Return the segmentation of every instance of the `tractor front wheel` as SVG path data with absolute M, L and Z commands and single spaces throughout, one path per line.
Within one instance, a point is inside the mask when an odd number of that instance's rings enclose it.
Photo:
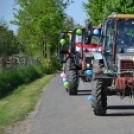
M 106 92 L 103 86 L 103 81 L 97 80 L 95 80 L 94 82 L 95 86 L 94 84 L 94 89 L 93 90 L 95 91 L 92 91 L 92 106 L 94 110 L 93 110 L 95 115 L 99 115 L 99 116 L 107 114 L 106 113 L 107 103 L 107 99 Z
M 68 88 L 69 95 L 77 95 L 77 91 L 79 82 L 79 79 L 77 71 L 71 71 L 73 70 L 69 71 L 69 77 L 68 75 L 69 79 L 69 90 Z

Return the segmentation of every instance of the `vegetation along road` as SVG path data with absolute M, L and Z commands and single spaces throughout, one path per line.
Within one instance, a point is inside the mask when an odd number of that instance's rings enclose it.
M 92 85 L 88 83 L 86 83 L 80 82 L 79 91 L 77 96 L 69 96 L 65 89 L 64 90 L 62 79 L 60 78 L 60 74 L 57 74 L 51 81 L 49 85 L 48 85 L 42 98 L 41 103 L 39 107 L 37 115 L 35 117 L 30 129 L 30 134 L 132 134 L 134 130 L 133 123 L 134 125 L 134 99 L 126 98 L 124 100 L 120 100 L 120 98 L 116 96 L 109 96 L 108 99 L 107 115 L 105 116 L 95 116 L 91 107 L 91 102 L 88 101 L 88 97 L 90 94 L 92 89 Z

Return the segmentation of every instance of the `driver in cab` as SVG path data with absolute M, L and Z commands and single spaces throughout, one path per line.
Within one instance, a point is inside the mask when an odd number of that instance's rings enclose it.
M 118 31 L 117 38 L 117 45 L 125 45 L 129 46 L 130 44 L 130 38 L 125 32 L 125 28 L 124 27 L 120 27 Z

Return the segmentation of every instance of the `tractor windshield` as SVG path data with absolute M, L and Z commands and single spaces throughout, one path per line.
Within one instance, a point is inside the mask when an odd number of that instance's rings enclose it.
M 134 20 L 125 21 L 127 20 L 123 19 L 120 19 L 122 20 L 119 20 L 117 24 L 118 24 L 117 33 L 116 48 L 116 52 L 119 53 L 134 52 Z M 114 30 L 115 32 L 115 22 L 112 20 L 111 19 L 108 23 L 107 28 L 107 35 L 106 48 L 106 52 L 112 52 L 113 50 L 114 32 L 115 34 Z
M 99 44 L 100 42 L 100 37 L 99 36 L 95 36 L 93 35 L 91 39 L 91 44 Z
M 118 22 L 117 42 L 117 52 L 120 52 L 122 49 L 122 52 L 134 52 L 134 20 L 125 21 L 125 19 L 124 19 Z
M 100 36 L 98 36 L 92 35 L 92 39 L 90 36 L 89 37 L 87 32 L 83 32 L 83 43 L 87 45 L 94 44 L 99 44 L 100 42 Z M 90 43 L 87 44 L 85 38 L 88 38 L 86 37 L 90 38 L 91 42 L 90 40 Z

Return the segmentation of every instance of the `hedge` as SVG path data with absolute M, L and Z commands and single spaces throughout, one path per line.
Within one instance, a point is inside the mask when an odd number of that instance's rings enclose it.
M 50 67 L 46 68 L 42 65 L 41 65 L 37 67 L 29 65 L 25 66 L 27 67 L 22 69 L 17 70 L 7 71 L 0 72 L 0 98 L 1 98 L 7 95 L 16 88 L 20 85 L 29 83 L 38 78 L 44 75 L 44 74 L 48 74 L 53 73 L 57 70 L 60 70 L 62 66 L 60 66 L 62 65 L 56 62 L 53 62 L 53 63 Z

